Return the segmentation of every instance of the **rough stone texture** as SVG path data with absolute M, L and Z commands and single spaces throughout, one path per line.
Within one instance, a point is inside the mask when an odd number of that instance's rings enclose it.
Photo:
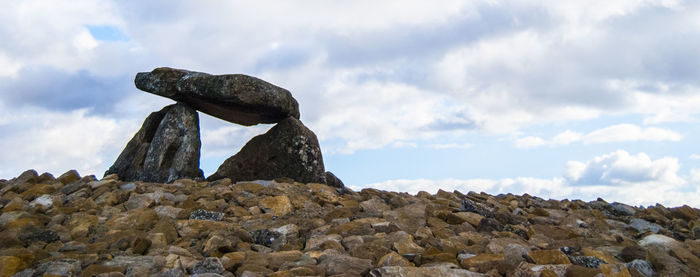
M 149 72 L 138 73 L 135 78 L 136 87 L 144 91 L 186 103 L 198 110 L 216 117 L 235 123 L 248 126 L 263 123 L 276 123 L 288 117 L 300 118 L 298 104 L 289 91 L 254 77 L 240 74 L 212 75 L 205 73 L 162 67 Z
M 200 147 L 199 124 L 198 115 L 196 111 L 184 104 L 179 103 L 168 106 L 157 112 L 151 113 L 144 122 L 141 128 L 134 136 L 111 167 L 105 172 L 105 176 L 116 173 L 121 181 L 170 182 L 184 178 L 202 178 L 204 173 L 199 169 Z
M 325 173 L 326 183 L 327 185 L 333 187 L 339 188 L 343 188 L 345 187 L 343 182 L 335 175 L 332 172 L 328 171 Z
M 209 176 L 207 180 L 211 181 L 225 178 L 229 178 L 234 181 L 270 180 L 287 177 L 299 182 L 310 183 L 325 183 L 326 178 L 322 156 L 316 135 L 298 120 L 290 117 L 283 120 L 264 134 L 254 137 L 236 154 L 225 161 L 213 175 Z
M 124 182 L 112 175 L 99 180 L 92 175 L 79 178 L 77 172 L 70 174 L 68 184 L 31 171 L 2 184 L 0 199 L 0 276 L 220 276 L 572 276 L 700 276 L 700 241 L 691 239 L 692 227 L 700 224 L 694 216 L 699 211 L 693 208 L 635 207 L 635 212 L 610 212 L 610 206 L 602 201 L 545 200 L 529 195 L 496 195 L 439 191 L 435 194 L 421 192 L 415 195 L 370 189 L 341 193 L 335 188 L 319 183 L 299 183 L 287 178 L 265 181 L 231 183 L 228 179 L 209 182 L 185 179 L 170 183 Z M 647 228 L 636 229 L 628 223 L 644 220 L 660 226 L 658 234 Z M 502 227 L 478 228 L 471 223 Z

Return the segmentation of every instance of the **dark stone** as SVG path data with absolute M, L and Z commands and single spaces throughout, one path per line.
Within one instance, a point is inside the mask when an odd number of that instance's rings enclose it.
M 149 249 L 152 244 L 151 239 L 139 237 L 135 239 L 133 243 L 132 252 L 135 254 L 143 255 Z
M 479 204 L 467 198 L 463 198 L 462 200 L 461 207 L 460 211 L 465 212 L 471 212 L 479 214 L 486 217 L 493 217 L 493 213 Z
M 633 246 L 628 246 L 622 249 L 620 255 L 620 256 L 624 262 L 630 262 L 634 260 L 639 259 L 643 260 L 647 258 L 646 255 L 647 257 L 646 249 L 638 245 L 631 245 Z
M 168 106 L 157 112 L 151 113 L 144 122 L 141 128 L 127 145 L 113 165 L 105 172 L 105 176 L 111 174 L 116 173 L 121 181 L 138 181 L 167 183 L 184 178 L 194 179 L 203 177 L 203 172 L 199 169 L 200 147 L 199 124 L 197 112 L 183 103 Z
M 219 258 L 213 257 L 209 257 L 201 261 L 194 264 L 191 270 L 191 274 L 214 273 L 219 274 L 224 272 L 225 270 Z
M 485 217 L 481 219 L 477 228 L 477 231 L 481 232 L 502 231 L 503 229 L 501 223 L 496 220 L 492 218 L 487 218 Z
M 253 243 L 263 245 L 269 247 L 278 239 L 282 237 L 282 234 L 278 232 L 267 230 L 269 229 L 263 229 L 259 230 L 256 230 L 249 233 L 250 236 L 253 242 Z
M 54 232 L 50 230 L 39 230 L 36 232 L 32 232 L 28 233 L 20 234 L 19 239 L 26 245 L 30 244 L 32 242 L 36 241 L 40 241 L 48 243 L 59 240 L 60 239 L 58 235 Z
M 621 203 L 617 202 L 613 202 L 607 206 L 608 209 L 613 215 L 618 216 L 630 216 L 635 214 L 635 209 L 631 206 Z
M 326 171 L 325 176 L 326 180 L 326 184 L 329 186 L 339 188 L 343 188 L 345 187 L 343 182 L 336 176 L 331 172 L 330 171 Z
M 225 161 L 214 174 L 208 177 L 207 181 L 213 181 L 229 177 L 233 182 L 257 180 L 272 180 L 283 177 L 287 177 L 303 183 L 325 183 L 325 173 L 321 151 L 315 134 L 298 120 L 290 117 L 282 121 L 265 133 L 252 138 L 239 152 Z
M 197 210 L 196 210 L 190 214 L 189 219 L 201 220 L 220 221 L 222 220 L 224 215 L 223 213 L 208 211 L 200 209 L 199 209 Z
M 149 72 L 138 73 L 135 78 L 135 86 L 144 91 L 185 103 L 198 110 L 224 120 L 247 126 L 263 123 L 276 123 L 288 117 L 300 118 L 298 104 L 289 91 L 257 78 L 240 74 L 212 75 L 205 73 L 162 67 Z
M 600 264 L 602 264 L 606 263 L 606 262 L 599 258 L 592 256 L 568 256 L 572 264 L 578 265 L 589 268 L 599 268 Z

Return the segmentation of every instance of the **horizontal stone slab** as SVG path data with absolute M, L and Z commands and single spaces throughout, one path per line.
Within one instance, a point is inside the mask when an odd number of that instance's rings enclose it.
M 264 123 L 276 123 L 288 117 L 300 118 L 298 104 L 289 91 L 257 78 L 241 74 L 212 75 L 205 73 L 165 67 L 161 67 L 149 72 L 138 73 L 135 78 L 135 86 L 141 90 L 178 101 L 186 103 L 197 110 L 227 121 L 248 126 Z

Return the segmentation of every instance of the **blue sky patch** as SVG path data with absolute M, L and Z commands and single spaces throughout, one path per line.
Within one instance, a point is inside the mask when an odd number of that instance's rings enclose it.
M 90 33 L 95 39 L 105 41 L 130 41 L 129 37 L 116 26 L 104 25 L 86 25 Z

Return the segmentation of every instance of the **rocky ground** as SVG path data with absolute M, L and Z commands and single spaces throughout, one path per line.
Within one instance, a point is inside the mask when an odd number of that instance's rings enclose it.
M 448 192 L 408 194 L 367 189 L 357 192 L 314 183 L 304 184 L 285 179 L 233 183 L 227 178 L 211 182 L 182 179 L 169 184 L 119 181 L 115 174 L 99 180 L 70 171 L 57 178 L 30 170 L 11 180 L 0 180 L 0 276 L 334 276 L 700 276 L 700 211 L 689 207 L 667 208 L 660 205 L 643 208 L 602 201 L 546 200 L 528 195 L 489 195 L 484 193 Z

